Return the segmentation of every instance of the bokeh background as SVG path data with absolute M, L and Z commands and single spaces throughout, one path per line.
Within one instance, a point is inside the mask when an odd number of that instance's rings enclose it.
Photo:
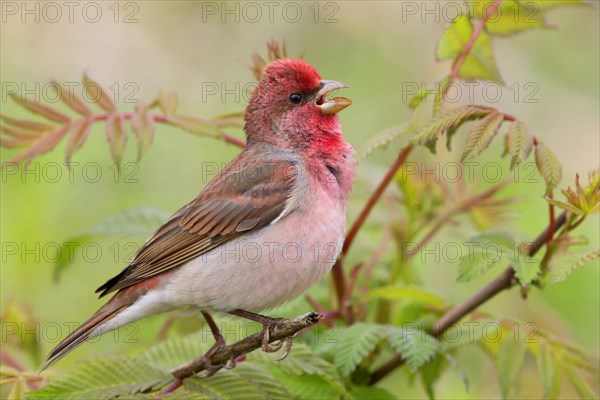
M 23 8 L 24 2 L 2 2 L 1 50 L 2 114 L 25 118 L 27 114 L 6 97 L 13 85 L 33 91 L 44 100 L 44 86 L 48 81 L 78 82 L 83 71 L 118 95 L 114 98 L 120 111 L 133 110 L 134 102 L 150 100 L 163 88 L 179 93 L 179 113 L 207 117 L 244 108 L 247 100 L 243 87 L 255 81 L 247 66 L 254 51 L 264 54 L 266 40 L 285 40 L 290 55 L 302 54 L 326 78 L 348 83 L 352 87 L 343 94 L 355 103 L 341 114 L 345 137 L 360 152 L 379 131 L 410 119 L 405 83 L 430 84 L 449 72 L 450 64 L 435 62 L 435 48 L 445 26 L 456 13 L 457 2 L 349 1 L 316 3 L 310 2 L 277 3 L 269 16 L 269 8 L 258 1 L 258 8 L 246 8 L 246 3 L 178 1 L 97 2 L 102 14 L 96 23 L 95 8 L 82 11 L 87 3 L 77 3 L 71 23 L 68 8 L 61 6 L 62 17 L 56 20 L 55 10 L 44 9 L 44 3 L 27 2 L 34 14 L 8 13 L 7 3 Z M 100 242 L 103 257 L 87 263 L 80 254 L 58 284 L 53 281 L 53 250 L 55 245 L 109 216 L 131 208 L 144 206 L 172 212 L 194 197 L 207 182 L 206 168 L 228 162 L 239 149 L 214 139 L 193 136 L 174 128 L 158 125 L 153 145 L 139 164 L 135 164 L 135 141 L 131 136 L 125 156 L 125 174 L 116 178 L 101 123 L 94 128 L 85 147 L 72 158 L 76 165 L 71 178 L 63 162 L 63 146 L 33 162 L 28 175 L 2 170 L 0 225 L 2 247 L 1 286 L 2 309 L 15 304 L 29 309 L 38 322 L 39 344 L 45 354 L 58 340 L 56 331 L 46 327 L 81 322 L 101 305 L 92 291 L 124 267 L 131 250 L 130 243 L 141 244 L 144 237 L 111 238 Z M 583 175 L 599 166 L 600 131 L 599 60 L 599 18 L 597 5 L 591 8 L 567 8 L 550 11 L 550 19 L 559 28 L 532 31 L 495 41 L 496 60 L 507 86 L 500 89 L 493 106 L 518 116 L 556 153 L 564 165 L 562 188 L 573 184 L 575 172 Z M 528 301 L 522 301 L 516 290 L 498 296 L 483 307 L 486 312 L 524 321 L 532 321 L 598 356 L 600 328 L 599 268 L 597 264 L 574 273 L 566 282 L 531 291 Z M 520 197 L 501 229 L 512 231 L 521 240 L 533 239 L 548 222 L 542 180 L 530 184 L 519 178 L 507 191 Z M 475 349 L 465 351 L 458 360 L 472 383 L 468 394 L 456 374 L 446 374 L 437 388 L 443 398 L 487 398 L 499 394 L 494 362 Z M 490 279 L 497 271 L 464 285 L 456 282 L 456 267 L 443 262 L 426 262 L 418 272 L 426 288 L 441 295 L 449 304 L 459 302 Z M 58 365 L 63 370 L 85 355 L 114 351 L 135 354 L 151 344 L 166 317 L 159 316 L 140 322 L 132 344 L 114 336 L 81 347 Z M 398 149 L 393 144 L 361 162 L 348 216 L 351 222 Z M 538 398 L 540 387 L 533 363 L 524 371 L 520 396 Z M 421 387 L 404 380 L 388 379 L 383 385 L 399 387 L 404 398 L 424 397 Z M 350 256 L 359 259 L 376 244 L 379 237 L 366 231 Z M 500 162 L 506 175 L 509 160 L 500 160 L 500 140 L 479 160 Z M 447 229 L 438 240 L 464 240 L 474 232 L 467 229 Z M 598 247 L 598 217 L 590 219 L 581 231 Z M 97 183 L 83 177 L 85 164 L 100 166 L 101 176 Z M 389 210 L 380 206 L 368 222 L 372 228 L 385 222 Z M 425 149 L 412 154 L 412 161 L 433 160 Z M 461 153 L 440 153 L 438 161 L 456 161 Z M 8 160 L 16 151 L 1 149 L 2 162 Z M 472 102 L 485 101 L 480 85 Z M 417 6 L 417 14 L 408 13 L 407 3 Z M 23 355 L 21 360 L 33 370 L 36 366 Z M 9 343 L 4 327 L 1 346 Z M 217 93 L 207 91 L 208 85 L 220 87 Z M 6 252 L 15 243 L 19 254 Z M 460 103 L 470 102 L 464 91 Z M 325 281 L 315 291 L 328 287 Z

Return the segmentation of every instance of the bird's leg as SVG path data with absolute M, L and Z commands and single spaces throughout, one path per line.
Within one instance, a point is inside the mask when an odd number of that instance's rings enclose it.
M 225 365 L 215 365 L 211 363 L 211 359 L 217 351 L 226 346 L 226 342 L 224 338 L 220 332 L 216 323 L 210 314 L 202 310 L 202 314 L 208 325 L 215 340 L 215 344 L 205 353 L 206 370 L 208 374 L 207 376 L 211 376 Z
M 281 340 L 272 345 L 269 343 L 270 339 L 270 327 L 275 324 L 284 320 L 283 318 L 274 318 L 239 309 L 229 312 L 230 314 L 245 318 L 259 323 L 263 325 L 263 332 L 262 349 L 264 352 L 271 353 L 280 350 L 286 341 L 286 348 L 284 356 L 281 359 L 286 357 L 291 349 L 292 337 L 289 337 L 284 340 Z

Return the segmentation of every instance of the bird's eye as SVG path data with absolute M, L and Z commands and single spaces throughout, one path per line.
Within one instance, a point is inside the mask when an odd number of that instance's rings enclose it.
M 299 104 L 302 100 L 302 96 L 300 94 L 294 93 L 296 94 L 292 94 L 289 99 L 294 104 Z

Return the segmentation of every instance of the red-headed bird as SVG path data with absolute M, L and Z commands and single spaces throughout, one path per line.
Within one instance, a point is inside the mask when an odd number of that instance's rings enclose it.
M 246 147 L 205 188 L 193 201 L 179 210 L 147 240 L 128 267 L 97 289 L 101 297 L 116 291 L 114 297 L 52 350 L 42 368 L 48 367 L 86 340 L 150 315 L 190 307 L 201 311 L 216 339 L 215 348 L 225 343 L 209 313 L 223 312 L 251 319 L 265 325 L 266 333 L 272 318 L 256 314 L 299 296 L 331 269 L 342 247 L 345 231 L 348 196 L 355 176 L 355 164 L 352 147 L 344 141 L 337 113 L 351 104 L 350 100 L 341 97 L 327 98 L 328 93 L 347 86 L 339 82 L 324 80 L 310 64 L 298 59 L 276 60 L 267 65 L 245 111 Z

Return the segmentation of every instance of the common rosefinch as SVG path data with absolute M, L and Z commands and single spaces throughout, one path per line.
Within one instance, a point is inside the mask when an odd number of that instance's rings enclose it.
M 345 230 L 347 201 L 355 175 L 355 162 L 352 157 L 353 149 L 343 138 L 337 113 L 352 103 L 346 98 L 325 98 L 330 91 L 348 86 L 339 82 L 323 80 L 311 65 L 299 59 L 286 59 L 273 62 L 266 66 L 245 112 L 245 129 L 247 144 L 243 151 L 218 174 L 193 201 L 179 210 L 147 240 L 127 268 L 97 289 L 101 297 L 116 291 L 116 295 L 58 345 L 48 356 L 42 369 L 54 363 L 87 339 L 148 316 L 177 309 L 192 307 L 201 311 L 216 339 L 214 349 L 225 344 L 209 312 L 223 312 L 251 319 L 265 325 L 265 335 L 273 319 L 256 313 L 279 305 L 300 295 L 330 270 L 342 246 Z M 268 342 L 263 342 L 263 349 L 268 351 Z

